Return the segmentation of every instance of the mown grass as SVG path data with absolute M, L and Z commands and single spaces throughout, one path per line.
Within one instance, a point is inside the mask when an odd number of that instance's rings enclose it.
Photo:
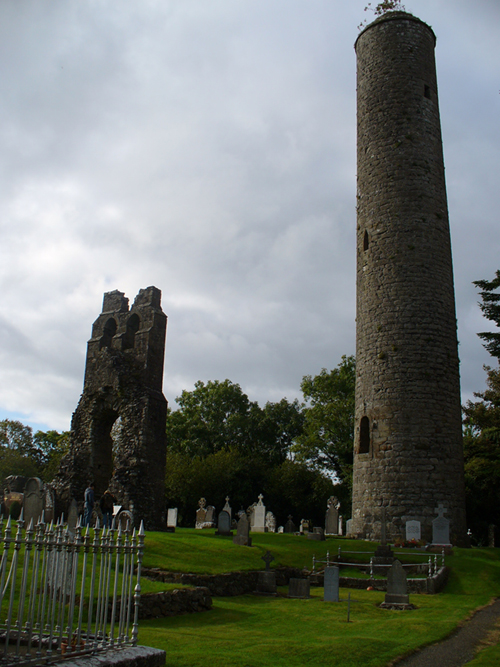
M 487 604 L 492 597 L 500 595 L 500 558 L 495 549 L 455 549 L 454 555 L 446 558 L 451 570 L 450 580 L 444 592 L 436 596 L 414 595 L 410 599 L 417 607 L 415 611 L 400 612 L 383 610 L 378 607 L 385 594 L 375 591 L 341 589 L 341 603 L 324 603 L 322 588 L 312 589 L 311 600 L 293 600 L 285 597 L 286 588 L 275 598 L 265 598 L 249 595 L 232 598 L 214 598 L 214 609 L 209 612 L 140 622 L 140 643 L 165 649 L 170 667 L 197 667 L 209 663 L 211 667 L 220 667 L 323 666 L 349 667 L 362 664 L 368 667 L 383 667 L 400 655 L 409 654 L 423 645 L 443 639 L 478 607 Z M 263 568 L 262 555 L 269 549 L 275 556 L 274 566 L 311 567 L 313 553 L 321 560 L 328 550 L 334 556 L 340 543 L 343 551 L 373 551 L 373 544 L 353 540 L 331 539 L 321 543 L 290 535 L 252 534 L 253 548 L 237 547 L 229 539 L 215 536 L 212 531 L 177 530 L 175 534 L 150 533 L 146 537 L 145 565 L 180 572 L 217 572 Z M 494 661 L 498 656 L 496 646 L 484 649 L 476 660 L 489 659 L 487 653 L 491 651 Z M 347 623 L 347 595 L 351 594 L 351 622 Z M 407 562 L 417 562 L 409 549 Z M 476 663 L 484 667 L 497 662 Z

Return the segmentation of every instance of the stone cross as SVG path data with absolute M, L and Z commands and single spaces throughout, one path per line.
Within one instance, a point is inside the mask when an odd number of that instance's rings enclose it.
M 263 499 L 263 495 L 261 494 L 259 494 L 258 499 L 259 500 L 258 504 L 260 505 L 264 504 L 262 503 Z
M 270 564 L 274 559 L 274 557 L 269 550 L 268 550 L 265 555 L 260 558 L 265 562 L 266 567 L 266 571 L 270 571 Z
M 435 508 L 435 512 L 437 513 L 439 518 L 444 518 L 444 514 L 448 511 L 447 508 L 444 507 L 443 503 L 439 503 L 437 508 Z

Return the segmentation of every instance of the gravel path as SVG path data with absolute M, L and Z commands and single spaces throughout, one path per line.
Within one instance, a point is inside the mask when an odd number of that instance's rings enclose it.
M 477 646 L 493 628 L 495 623 L 500 617 L 500 598 L 491 604 L 479 610 L 449 637 L 441 642 L 428 646 L 406 658 L 392 663 L 396 667 L 459 667 L 474 659 Z

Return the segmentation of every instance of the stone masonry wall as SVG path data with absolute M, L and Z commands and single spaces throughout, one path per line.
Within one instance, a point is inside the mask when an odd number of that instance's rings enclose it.
M 415 17 L 401 12 L 391 12 L 371 23 L 359 36 L 356 43 L 357 64 L 358 170 L 357 214 L 357 301 L 355 449 L 353 493 L 353 534 L 373 540 L 380 539 L 380 506 L 386 506 L 388 540 L 404 536 L 405 522 L 413 518 L 421 522 L 423 539 L 431 540 L 431 522 L 441 501 L 447 509 L 453 543 L 464 544 L 466 537 L 459 373 L 452 264 L 434 52 L 435 36 L 430 27 Z
M 90 482 L 94 481 L 96 502 L 109 486 L 119 503 L 132 511 L 136 528 L 143 519 L 147 530 L 165 528 L 164 482 L 166 455 L 166 438 L 165 433 L 167 402 L 162 392 L 163 369 L 167 318 L 161 308 L 161 291 L 154 286 L 140 290 L 131 308 L 125 295 L 117 290 L 104 294 L 102 312 L 93 325 L 91 338 L 88 343 L 83 393 L 72 419 L 70 452 L 62 461 L 55 483 L 58 510 L 65 513 L 73 497 L 83 511 L 83 498 L 85 489 Z

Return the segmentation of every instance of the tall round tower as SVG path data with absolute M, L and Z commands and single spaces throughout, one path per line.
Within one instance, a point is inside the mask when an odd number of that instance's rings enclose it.
M 381 506 L 385 507 L 388 538 L 403 537 L 407 520 L 421 521 L 422 539 L 430 540 L 437 506 L 444 506 L 454 544 L 466 543 L 465 504 L 458 352 L 451 251 L 434 54 L 436 37 L 429 26 L 406 12 L 389 12 L 363 29 L 355 44 L 357 59 L 357 152 L 358 174 L 357 211 L 357 282 L 356 395 L 352 533 L 375 541 L 381 537 Z

